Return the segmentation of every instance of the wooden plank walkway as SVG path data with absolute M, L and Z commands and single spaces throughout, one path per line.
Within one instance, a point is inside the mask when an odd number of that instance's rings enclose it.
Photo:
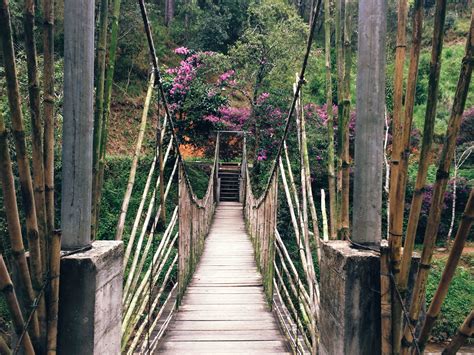
M 289 354 L 286 343 L 275 318 L 264 298 L 261 276 L 257 269 L 252 245 L 246 233 L 241 204 L 230 202 L 221 202 L 216 210 L 213 224 L 206 240 L 205 247 L 200 263 L 193 277 L 177 314 L 158 350 L 159 354 L 224 354 L 229 353 L 252 354 Z

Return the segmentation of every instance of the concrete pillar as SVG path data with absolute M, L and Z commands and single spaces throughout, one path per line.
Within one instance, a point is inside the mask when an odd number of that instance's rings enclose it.
M 75 0 L 65 0 L 64 9 L 64 94 L 63 127 L 62 170 L 62 194 L 61 215 L 62 249 L 77 249 L 90 244 L 91 226 L 92 158 L 93 128 L 93 96 L 94 64 L 94 14 L 95 0 L 89 0 L 79 1 Z
M 353 249 L 347 241 L 333 241 L 322 245 L 320 289 L 321 287 L 321 354 L 380 354 L 381 347 L 380 338 L 380 266 L 379 257 L 376 252 L 364 250 Z
M 381 238 L 382 175 L 383 169 L 383 139 L 385 104 L 385 46 L 386 24 L 386 0 L 359 0 L 358 31 L 357 106 L 355 153 L 354 204 L 353 208 L 352 239 L 356 243 L 379 246 Z
M 319 328 L 321 332 L 320 345 L 320 352 L 324 355 L 342 354 L 361 355 L 381 354 L 381 346 L 380 257 L 376 251 L 354 249 L 348 241 L 330 241 L 322 244 L 321 252 L 320 283 L 321 296 L 320 300 L 321 308 L 320 324 Z M 408 297 L 410 297 L 419 263 L 419 255 L 413 257 L 408 286 Z
M 61 261 L 61 276 L 59 301 L 58 338 L 58 354 L 90 355 L 115 354 L 120 354 L 121 336 L 123 266 L 122 268 L 123 250 L 123 243 L 119 241 L 94 241 L 90 250 L 64 257 Z
M 63 123 L 61 227 L 62 228 L 62 250 L 76 250 L 90 245 L 90 249 L 64 256 L 61 260 L 61 265 L 58 326 L 58 354 L 120 354 L 123 269 L 123 243 L 119 241 L 97 241 L 91 243 L 92 156 L 93 132 L 94 26 L 94 0 L 65 0 L 64 9 L 64 96 Z

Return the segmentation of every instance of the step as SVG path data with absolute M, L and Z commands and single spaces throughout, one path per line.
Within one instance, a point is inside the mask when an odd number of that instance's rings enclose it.
M 241 190 L 237 187 L 238 188 L 222 188 L 221 186 L 221 192 L 231 192 L 236 193 L 240 191 Z

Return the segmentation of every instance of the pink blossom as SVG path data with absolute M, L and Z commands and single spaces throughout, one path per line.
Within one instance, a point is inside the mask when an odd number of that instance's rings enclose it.
M 188 49 L 185 47 L 178 47 L 180 48 L 176 48 L 174 51 L 176 54 L 185 55 L 189 54 L 189 49 Z
M 235 72 L 234 70 L 230 70 L 220 75 L 219 80 L 221 82 L 227 81 L 227 80 L 235 74 Z
M 259 96 L 256 101 L 257 104 L 260 105 L 266 101 L 270 96 L 271 95 L 267 92 L 265 92 L 260 95 Z

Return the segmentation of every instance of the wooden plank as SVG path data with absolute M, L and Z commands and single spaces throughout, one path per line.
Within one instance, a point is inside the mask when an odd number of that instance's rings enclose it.
M 201 331 L 185 331 L 173 330 L 168 333 L 167 338 L 168 341 L 258 341 L 268 341 L 277 339 L 281 336 L 278 330 L 274 329 L 266 330 L 219 330 L 211 331 L 213 330 Z
M 264 321 L 266 320 L 270 321 L 273 320 L 273 316 L 270 312 L 262 311 L 251 311 L 253 310 L 246 311 L 242 310 L 232 311 L 206 310 L 204 307 L 204 310 L 187 311 L 183 310 L 179 311 L 176 317 L 176 322 L 183 321 L 193 321 L 191 320 L 200 321 L 251 321 L 260 320 Z
M 264 304 L 251 304 L 243 305 L 239 304 L 221 305 L 223 304 L 215 305 L 196 305 L 186 304 L 179 307 L 179 311 L 200 311 L 204 310 L 209 311 L 232 312 L 236 312 L 239 311 L 243 312 L 252 311 L 254 312 L 259 311 L 270 311 L 269 305 Z
M 173 322 L 170 327 L 170 330 L 184 330 L 188 331 L 201 330 L 260 330 L 279 329 L 279 327 L 275 320 L 269 321 L 251 321 L 253 322 L 236 320 L 234 321 L 187 321 Z
M 191 341 L 185 342 L 167 342 L 164 344 L 162 349 L 165 354 L 168 351 L 175 353 L 181 353 L 185 354 L 196 353 L 205 353 L 209 354 L 220 353 L 233 353 L 246 354 L 250 351 L 258 351 L 259 353 L 272 351 L 273 352 L 277 351 L 282 352 L 286 352 L 285 343 L 282 341 L 233 341 L 229 342 L 219 341 L 209 341 L 207 342 Z

